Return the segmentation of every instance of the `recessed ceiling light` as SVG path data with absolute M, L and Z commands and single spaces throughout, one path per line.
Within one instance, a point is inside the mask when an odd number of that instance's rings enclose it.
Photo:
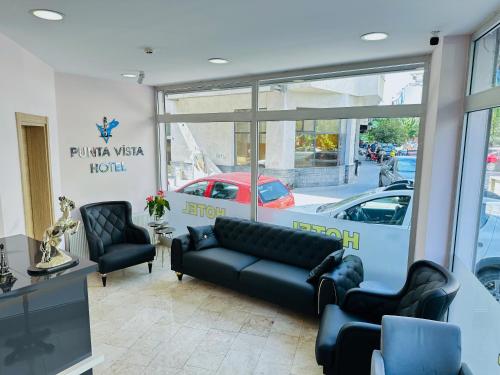
M 221 58 L 211 58 L 208 60 L 210 63 L 217 64 L 225 64 L 229 62 L 227 59 Z
M 388 38 L 388 34 L 384 32 L 370 32 L 372 33 L 368 33 L 361 36 L 361 39 L 367 41 L 379 41 Z
M 125 73 L 121 74 L 123 76 L 121 77 L 128 78 L 136 78 L 137 76 L 137 74 L 129 73 Z
M 33 9 L 35 10 L 31 10 L 32 16 L 33 15 L 38 18 L 51 21 L 59 21 L 61 20 L 65 17 L 62 13 L 55 11 L 44 9 Z

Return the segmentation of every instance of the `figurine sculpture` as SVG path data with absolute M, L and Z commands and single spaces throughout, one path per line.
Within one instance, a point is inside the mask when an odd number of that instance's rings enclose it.
M 70 213 L 75 207 L 75 203 L 71 200 L 63 196 L 59 197 L 60 207 L 63 214 L 61 218 L 58 219 L 56 223 L 45 231 L 40 249 L 42 256 L 41 261 L 35 266 L 38 268 L 47 269 L 62 265 L 73 260 L 71 257 L 63 253 L 58 247 L 62 241 L 62 238 L 66 233 L 73 234 L 78 230 L 79 225 L 79 221 L 71 218 Z M 55 248 L 55 255 L 52 255 L 52 248 Z

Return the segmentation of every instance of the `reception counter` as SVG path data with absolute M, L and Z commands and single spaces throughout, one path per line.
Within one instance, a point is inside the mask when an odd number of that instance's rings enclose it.
M 0 239 L 6 250 L 10 269 L 14 277 L 12 284 L 0 284 L 0 374 L 58 374 L 92 356 L 89 318 L 87 283 L 86 275 L 97 270 L 96 263 L 81 259 L 76 266 L 52 274 L 41 276 L 30 276 L 26 270 L 39 260 L 39 242 L 23 235 L 17 235 Z

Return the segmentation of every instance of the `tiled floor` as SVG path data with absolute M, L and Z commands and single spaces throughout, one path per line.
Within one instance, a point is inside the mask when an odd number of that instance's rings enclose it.
M 248 374 L 322 374 L 321 368 L 316 365 L 314 354 L 314 344 L 318 323 L 314 319 L 299 315 L 271 304 L 187 276 L 179 283 L 166 258 L 164 269 L 156 263 L 150 276 L 145 264 L 108 275 L 108 286 L 104 289 L 97 274 L 89 276 L 89 293 L 93 352 L 105 355 L 105 362 L 95 369 L 94 374 L 225 374 L 229 375 Z

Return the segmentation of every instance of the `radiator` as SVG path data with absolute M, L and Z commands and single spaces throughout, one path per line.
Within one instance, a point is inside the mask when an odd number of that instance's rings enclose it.
M 72 254 L 84 259 L 89 259 L 89 251 L 83 223 L 80 223 L 79 229 L 75 234 L 71 235 L 67 238 L 65 242 L 66 244 L 65 249 Z M 150 238 L 153 238 L 153 233 L 152 229 L 147 225 L 151 221 L 150 216 L 146 213 L 140 213 L 138 214 L 134 214 L 132 218 L 134 223 L 138 225 L 147 229 L 150 235 Z

